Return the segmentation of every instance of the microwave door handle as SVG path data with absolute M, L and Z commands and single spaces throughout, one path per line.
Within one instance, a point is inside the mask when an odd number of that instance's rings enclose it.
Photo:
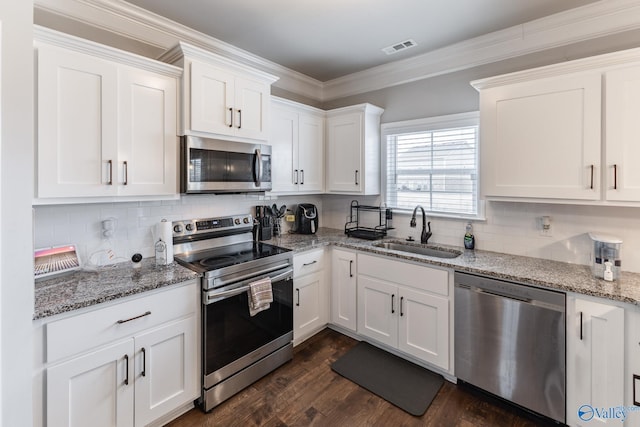
M 255 179 L 255 183 L 257 187 L 261 187 L 262 173 L 263 175 L 262 166 L 262 159 L 261 150 L 256 148 L 255 152 L 256 156 L 255 161 L 255 172 L 256 170 Z

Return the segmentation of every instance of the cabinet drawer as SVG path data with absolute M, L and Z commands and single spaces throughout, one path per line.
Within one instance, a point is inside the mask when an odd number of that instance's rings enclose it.
M 199 289 L 196 281 L 192 281 L 186 286 L 175 287 L 151 295 L 125 299 L 120 303 L 51 322 L 46 325 L 46 362 L 49 363 L 125 337 L 129 337 L 137 332 L 155 327 L 167 321 L 178 318 L 197 312 L 199 304 Z
M 358 274 L 374 277 L 383 280 L 404 285 L 438 294 L 445 296 L 449 295 L 448 271 L 433 268 L 409 263 L 401 262 L 374 256 L 358 254 Z
M 321 248 L 308 251 L 295 255 L 293 260 L 294 266 L 294 277 L 297 277 L 319 271 L 324 268 L 324 248 Z

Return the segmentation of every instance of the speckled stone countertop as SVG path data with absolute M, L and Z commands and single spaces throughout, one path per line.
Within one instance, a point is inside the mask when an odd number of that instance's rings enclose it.
M 332 245 L 417 262 L 450 268 L 462 272 L 467 272 L 551 289 L 578 293 L 632 304 L 640 305 L 640 273 L 623 272 L 618 280 L 610 282 L 595 278 L 592 274 L 589 266 L 561 262 L 543 259 L 476 250 L 472 251 L 461 248 L 435 244 L 429 246 L 460 250 L 464 253 L 458 257 L 450 259 L 439 258 L 380 248 L 372 246 L 378 242 L 346 237 L 343 230 L 320 228 L 315 235 L 288 234 L 272 238 L 268 243 L 291 249 L 296 252 L 300 252 L 321 246 Z M 387 237 L 384 241 L 400 240 Z
M 143 259 L 139 268 L 133 268 L 132 263 L 128 262 L 102 267 L 95 271 L 77 271 L 70 274 L 49 279 L 42 280 L 35 283 L 35 308 L 33 316 L 34 320 L 63 313 L 128 296 L 151 290 L 160 288 L 197 278 L 198 274 L 175 263 L 166 266 L 156 267 L 154 258 Z

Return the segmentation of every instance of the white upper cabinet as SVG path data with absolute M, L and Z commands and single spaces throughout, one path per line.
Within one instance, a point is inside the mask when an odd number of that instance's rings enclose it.
M 45 29 L 36 28 L 37 72 L 37 176 L 36 203 L 47 199 L 76 201 L 80 198 L 135 196 L 175 196 L 177 192 L 177 158 L 178 148 L 176 125 L 177 78 L 181 71 L 174 67 Z
M 640 157 L 640 64 L 633 66 L 607 72 L 605 76 L 606 94 L 606 104 L 605 111 L 606 128 L 605 181 L 606 199 L 613 201 L 640 201 L 640 168 L 635 163 Z
M 324 111 L 282 99 L 277 98 L 272 100 L 271 119 L 271 135 L 269 141 L 272 146 L 272 184 L 274 193 L 295 193 L 300 194 L 321 193 L 324 189 Z
M 269 136 L 270 85 L 278 78 L 199 48 L 181 42 L 162 56 L 161 60 L 181 66 L 184 70 L 182 82 L 183 97 L 182 101 L 180 134 L 214 137 L 222 137 L 239 141 L 254 140 L 267 140 Z
M 481 127 L 481 192 L 484 197 L 497 200 L 527 200 L 572 203 L 633 205 L 640 201 L 640 171 L 629 163 L 640 155 L 640 149 L 634 140 L 640 130 L 640 123 L 637 119 L 640 112 L 640 49 L 632 49 L 471 82 L 480 92 Z
M 362 104 L 353 106 L 327 111 L 326 193 L 362 195 L 374 195 L 380 193 L 380 117 L 384 110 L 370 104 Z
M 600 170 L 600 130 L 601 94 L 600 76 L 597 72 L 517 83 L 486 89 L 481 92 L 481 148 L 482 192 L 485 196 L 596 200 L 601 197 L 598 190 L 597 174 Z

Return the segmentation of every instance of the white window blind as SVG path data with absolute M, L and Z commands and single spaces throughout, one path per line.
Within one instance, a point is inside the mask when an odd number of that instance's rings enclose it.
M 450 215 L 471 216 L 478 216 L 478 124 L 477 113 L 448 116 L 416 121 L 397 123 L 386 126 L 384 132 L 387 147 L 386 192 L 385 197 L 387 206 L 402 210 L 412 210 L 415 206 L 420 205 L 430 212 Z

